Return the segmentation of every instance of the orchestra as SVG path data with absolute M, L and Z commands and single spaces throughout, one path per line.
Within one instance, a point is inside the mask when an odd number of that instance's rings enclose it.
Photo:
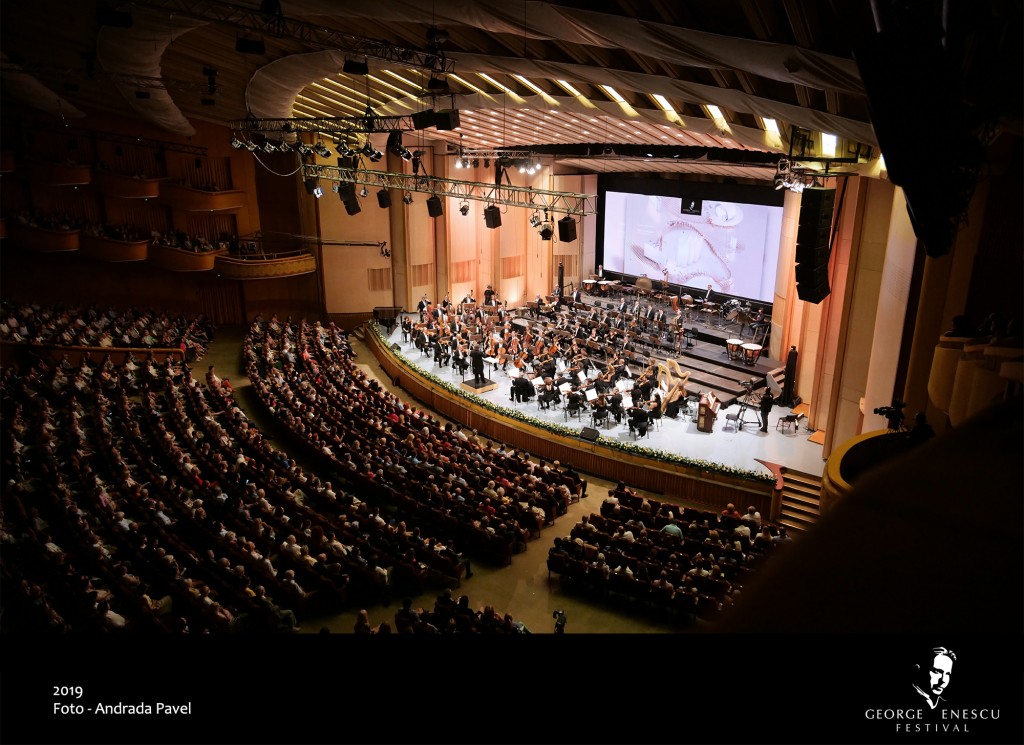
M 583 411 L 594 415 L 594 422 L 613 420 L 638 424 L 679 409 L 680 399 L 686 399 L 689 374 L 669 356 L 683 351 L 686 333 L 684 325 L 694 307 L 714 308 L 724 321 L 740 323 L 740 335 L 748 328 L 752 334 L 768 333 L 771 321 L 768 308 L 723 298 L 716 304 L 709 302 L 714 295 L 712 286 L 695 299 L 690 294 L 623 296 L 615 306 L 559 307 L 560 292 L 554 292 L 549 300 L 538 293 L 527 314 L 511 312 L 488 284 L 483 305 L 477 304 L 474 292 L 467 292 L 456 306 L 447 293 L 441 303 L 435 304 L 424 294 L 417 306 L 419 324 L 414 313 L 401 317 L 401 337 L 442 368 L 448 365 L 465 377 L 471 365 L 472 349 L 513 378 L 509 397 L 518 403 L 536 397 L 540 410 L 558 406 L 576 415 Z

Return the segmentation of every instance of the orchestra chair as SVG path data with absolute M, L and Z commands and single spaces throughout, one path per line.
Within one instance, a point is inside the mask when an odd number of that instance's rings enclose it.
M 779 418 L 775 429 L 784 431 L 791 430 L 796 427 L 799 420 L 803 415 L 801 414 L 788 414 L 790 415 L 785 415 Z
M 725 415 L 725 422 L 723 426 L 723 431 L 725 426 L 729 426 L 730 422 L 735 432 L 739 430 L 739 414 L 735 412 L 730 412 Z

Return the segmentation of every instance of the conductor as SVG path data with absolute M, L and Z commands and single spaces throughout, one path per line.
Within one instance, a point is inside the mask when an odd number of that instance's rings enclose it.
M 474 376 L 474 384 L 484 384 L 486 380 L 485 374 L 484 355 L 479 346 L 474 346 L 470 356 L 472 369 Z

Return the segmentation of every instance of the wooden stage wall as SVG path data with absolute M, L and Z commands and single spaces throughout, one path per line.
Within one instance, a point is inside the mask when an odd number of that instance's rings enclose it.
M 447 418 L 477 430 L 481 435 L 549 460 L 573 465 L 576 469 L 614 482 L 621 481 L 670 502 L 681 500 L 700 504 L 718 512 L 731 502 L 741 509 L 753 504 L 763 516 L 771 513 L 773 484 L 756 482 L 715 473 L 701 471 L 632 454 L 600 444 L 561 435 L 502 416 L 451 392 L 421 376 L 401 359 L 371 331 L 367 330 L 363 338 L 389 378 L 427 407 Z M 591 493 L 597 500 L 593 506 L 596 512 L 605 494 Z

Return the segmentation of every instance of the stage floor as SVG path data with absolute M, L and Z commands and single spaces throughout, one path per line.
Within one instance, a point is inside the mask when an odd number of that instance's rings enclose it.
M 744 417 L 747 424 L 734 431 L 731 421 L 726 427 L 726 413 L 739 413 L 739 404 L 720 409 L 712 433 L 698 432 L 696 423 L 689 417 L 680 415 L 677 419 L 662 418 L 659 426 L 636 444 L 689 457 L 705 459 L 736 467 L 758 471 L 767 469 L 756 460 L 761 459 L 814 475 L 821 475 L 823 471 L 822 446 L 810 441 L 811 433 L 803 426 L 786 430 L 776 429 L 778 419 L 792 412 L 789 407 L 775 407 L 769 415 L 768 433 L 761 432 L 755 422 L 760 413 L 748 409 Z M 495 405 L 514 409 L 535 418 L 564 425 L 568 423 L 562 409 L 541 410 L 535 398 L 523 404 L 510 401 L 511 378 L 505 373 L 488 366 L 487 375 L 499 386 L 479 397 Z M 399 345 L 402 355 L 417 367 L 457 386 L 465 379 L 472 380 L 472 372 L 465 378 L 450 366 L 440 367 L 427 355 L 417 350 L 412 342 L 403 342 L 400 326 L 396 326 L 387 341 Z M 610 425 L 598 427 L 601 437 L 627 442 L 635 442 L 626 423 L 618 424 L 610 418 Z M 572 425 L 591 426 L 590 416 L 585 411 L 579 419 L 573 418 Z

